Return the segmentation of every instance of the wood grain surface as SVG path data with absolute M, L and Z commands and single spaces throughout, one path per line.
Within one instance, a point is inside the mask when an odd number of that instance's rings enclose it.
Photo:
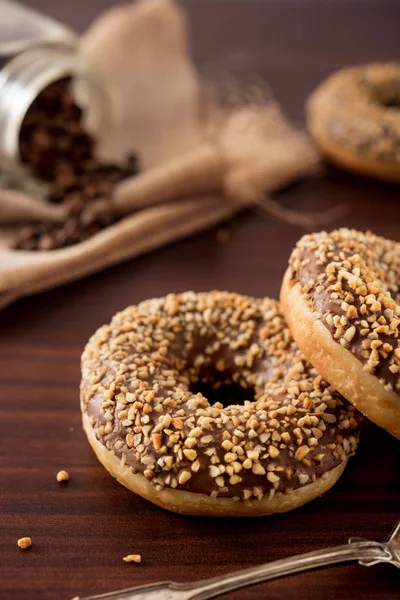
M 165 295 L 169 291 L 224 289 L 255 295 L 277 296 L 289 254 L 302 230 L 249 212 L 228 225 L 230 236 L 226 244 L 218 243 L 215 230 L 169 247 L 80 281 L 13 304 L 0 314 L 0 600 L 62 600 L 162 580 L 186 581 L 212 576 L 302 552 L 346 542 L 350 534 L 383 540 L 400 515 L 400 447 L 397 441 L 373 425 L 366 426 L 358 452 L 337 485 L 323 497 L 292 513 L 253 520 L 206 520 L 169 514 L 128 492 L 115 482 L 96 460 L 81 429 L 78 395 L 80 354 L 89 335 L 119 309 L 148 297 Z M 194 54 L 199 62 L 235 63 L 264 74 L 291 115 L 301 121 L 305 97 L 326 74 L 344 64 L 377 60 L 399 59 L 400 3 L 396 0 L 361 1 L 276 0 L 268 1 L 190 0 L 184 3 L 192 21 Z M 366 229 L 400 240 L 400 189 L 351 176 L 329 167 L 321 178 L 291 187 L 279 196 L 284 205 L 303 211 L 329 208 L 341 202 L 349 213 L 334 224 Z M 348 565 L 286 578 L 225 595 L 231 599 L 331 600 L 336 599 L 389 600 L 400 596 L 400 573 L 389 567 Z M 82 29 L 108 4 L 107 0 L 70 0 L 66 3 L 50 0 L 30 0 L 30 4 Z M 34 545 L 25 552 L 16 547 L 17 538 L 30 535 Z M 122 557 L 130 553 L 142 553 L 141 565 L 123 563 Z M 67 485 L 56 483 L 56 472 L 66 468 L 72 477 Z

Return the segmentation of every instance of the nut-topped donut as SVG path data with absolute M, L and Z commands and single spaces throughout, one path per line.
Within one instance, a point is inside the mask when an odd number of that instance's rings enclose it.
M 325 378 L 342 394 L 370 419 L 400 439 L 400 244 L 369 233 L 365 234 L 354 230 L 340 229 L 329 234 L 324 232 L 304 236 L 293 251 L 281 290 L 281 305 L 294 338 L 305 355 Z
M 374 63 L 366 65 L 345 68 L 333 74 L 320 84 L 310 97 L 307 104 L 307 122 L 310 133 L 321 151 L 335 162 L 350 170 L 367 175 L 400 182 L 400 63 Z
M 360 414 L 324 381 L 303 356 L 293 341 L 276 301 L 268 299 L 260 300 L 226 292 L 186 293 L 146 301 L 118 313 L 108 325 L 101 327 L 88 342 L 82 357 L 81 403 L 84 427 L 95 453 L 109 472 L 128 488 L 155 503 L 172 511 L 198 515 L 259 515 L 290 510 L 320 495 L 335 483 L 357 446 Z M 225 406 L 220 402 L 212 403 L 197 389 L 206 382 L 217 393 L 223 386 L 230 385 L 233 403 Z

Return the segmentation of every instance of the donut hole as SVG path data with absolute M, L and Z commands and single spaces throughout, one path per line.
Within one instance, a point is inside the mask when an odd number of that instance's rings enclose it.
M 400 80 L 398 81 L 387 81 L 373 87 L 371 91 L 373 95 L 374 101 L 384 108 L 395 108 L 400 109 Z
M 246 381 L 236 382 L 232 380 L 232 373 L 226 372 L 221 373 L 216 370 L 209 370 L 206 372 L 199 372 L 197 381 L 192 381 L 189 387 L 190 391 L 195 394 L 201 393 L 208 401 L 212 405 L 220 403 L 224 408 L 231 405 L 244 405 L 246 401 L 254 402 L 255 398 L 255 388 L 247 385 Z

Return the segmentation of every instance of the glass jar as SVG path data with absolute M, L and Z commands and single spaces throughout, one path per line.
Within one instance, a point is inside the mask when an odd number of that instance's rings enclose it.
M 1 185 L 12 185 L 18 182 L 18 187 L 31 188 L 34 183 L 21 161 L 19 151 L 19 141 L 21 125 L 32 102 L 48 85 L 63 78 L 70 77 L 72 81 L 72 92 L 75 102 L 83 109 L 86 128 L 95 135 L 96 139 L 107 139 L 107 132 L 115 125 L 116 116 L 114 99 L 106 84 L 91 67 L 86 58 L 79 51 L 78 38 L 70 29 L 54 20 L 15 2 L 0 0 L 0 170 L 2 174 Z

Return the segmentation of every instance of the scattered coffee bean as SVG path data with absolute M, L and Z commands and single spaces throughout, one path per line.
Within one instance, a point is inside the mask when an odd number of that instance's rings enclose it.
M 52 184 L 52 188 L 47 197 L 47 201 L 65 205 L 68 217 L 65 223 L 58 225 L 43 223 L 22 223 L 14 244 L 15 249 L 48 251 L 82 242 L 117 220 L 110 206 L 105 203 L 105 209 L 99 214 L 90 216 L 90 203 L 99 199 L 110 199 L 117 183 L 138 173 L 138 163 L 135 155 L 129 155 L 123 164 L 104 163 L 96 157 L 96 140 L 85 130 L 83 110 L 75 103 L 71 90 L 72 78 L 65 78 L 51 84 L 39 94 L 30 107 L 21 126 L 20 139 L 20 156 L 24 165 L 37 178 Z

